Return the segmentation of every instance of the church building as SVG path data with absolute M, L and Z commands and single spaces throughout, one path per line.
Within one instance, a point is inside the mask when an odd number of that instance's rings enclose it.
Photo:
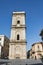
M 22 59 L 26 59 L 27 58 L 26 45 L 26 20 L 25 16 L 26 18 L 26 13 L 24 12 L 13 12 L 12 16 L 12 20 L 11 33 L 10 37 L 9 50 L 9 59 L 18 59 L 16 58 Z

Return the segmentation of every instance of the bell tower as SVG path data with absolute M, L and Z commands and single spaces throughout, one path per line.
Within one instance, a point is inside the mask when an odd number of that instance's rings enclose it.
M 12 17 L 12 22 L 11 33 L 9 46 L 9 59 L 17 59 L 15 58 L 26 59 L 27 58 L 26 49 L 26 24 L 25 23 L 26 19 L 25 21 L 26 13 L 24 12 L 13 12 Z

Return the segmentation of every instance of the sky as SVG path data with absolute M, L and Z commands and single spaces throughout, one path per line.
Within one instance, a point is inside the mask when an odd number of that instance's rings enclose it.
M 2 34 L 8 36 L 6 37 L 10 38 L 11 29 L 12 19 L 12 12 L 17 11 L 25 11 L 26 13 L 26 34 L 27 46 L 27 50 L 31 49 L 31 45 L 36 42 L 41 42 L 42 41 L 40 35 L 39 37 L 40 32 L 43 27 L 43 0 L 0 0 L 0 36 Z

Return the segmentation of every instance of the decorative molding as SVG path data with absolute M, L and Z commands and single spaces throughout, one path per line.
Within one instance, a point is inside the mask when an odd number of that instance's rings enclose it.
M 26 25 L 22 25 L 18 26 L 16 25 L 12 25 L 11 29 L 12 28 L 26 28 Z

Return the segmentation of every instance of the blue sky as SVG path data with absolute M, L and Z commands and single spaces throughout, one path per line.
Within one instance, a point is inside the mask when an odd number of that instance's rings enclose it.
M 12 12 L 15 11 L 25 11 L 26 13 L 26 28 L 27 26 L 26 32 L 27 46 L 27 50 L 31 48 L 31 46 L 33 43 L 41 41 L 41 39 L 39 35 L 40 32 L 43 27 L 43 0 L 0 0 L 0 34 L 4 34 L 5 35 L 9 38 L 10 38 L 10 34 L 11 30 L 10 31 L 12 20 Z

